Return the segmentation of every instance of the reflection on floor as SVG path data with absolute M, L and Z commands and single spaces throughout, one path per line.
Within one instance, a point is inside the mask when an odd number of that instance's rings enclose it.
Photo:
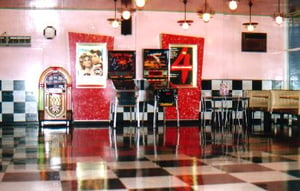
M 74 128 L 71 133 L 66 133 L 64 129 L 54 128 L 46 129 L 40 134 L 37 126 L 29 126 L 23 127 L 2 127 L 0 145 L 1 158 L 0 173 L 0 190 L 22 191 L 26 190 L 37 191 L 106 190 L 196 190 L 215 191 L 220 190 L 243 191 L 299 191 L 300 185 L 300 141 L 297 127 L 273 127 L 273 132 L 270 136 L 258 133 L 252 133 L 247 137 L 238 139 L 239 136 L 226 133 L 222 136 L 218 132 L 213 140 L 211 134 L 200 132 L 198 126 L 158 128 L 156 132 L 149 128 L 142 128 L 138 130 L 125 126 L 122 131 L 114 131 L 109 128 Z

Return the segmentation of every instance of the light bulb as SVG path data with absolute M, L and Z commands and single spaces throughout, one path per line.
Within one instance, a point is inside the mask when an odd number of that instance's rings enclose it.
M 229 6 L 230 10 L 236 10 L 237 8 L 237 1 L 236 0 L 232 0 L 229 2 Z
M 202 17 L 204 22 L 209 22 L 211 16 L 210 13 L 203 13 Z
M 248 24 L 250 25 L 247 25 L 247 30 L 250 31 L 254 31 L 254 26 L 252 24 Z
M 130 11 L 126 10 L 125 9 L 122 13 L 122 15 L 123 19 L 128 20 L 129 19 L 131 15 Z
M 187 29 L 189 28 L 189 24 L 186 22 L 185 21 L 182 25 L 182 28 L 186 30 Z
M 139 7 L 144 7 L 145 5 L 145 0 L 136 0 L 136 6 Z
M 115 19 L 112 23 L 112 27 L 114 28 L 118 28 L 119 26 L 119 22 Z
M 275 22 L 279 25 L 283 23 L 283 17 L 281 15 L 278 15 L 277 17 L 276 15 Z

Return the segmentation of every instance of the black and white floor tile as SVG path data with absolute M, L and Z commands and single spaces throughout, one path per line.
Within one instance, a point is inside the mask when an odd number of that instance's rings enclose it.
M 41 132 L 35 124 L 25 126 L 3 126 L 0 130 L 1 135 L 0 144 L 1 159 L 0 164 L 0 190 L 22 191 L 27 190 L 71 191 L 80 190 L 203 190 L 208 191 L 225 190 L 238 191 L 242 190 L 253 191 L 298 191 L 300 186 L 300 156 L 299 152 L 300 144 L 298 127 L 282 127 L 268 135 L 262 134 L 251 134 L 240 142 L 235 141 L 235 136 L 228 136 L 226 141 L 218 141 L 212 142 L 208 137 L 210 132 L 206 132 L 206 139 L 198 126 L 183 126 L 178 129 L 174 127 L 158 127 L 159 132 L 146 127 L 139 129 L 132 127 L 125 127 L 121 134 L 109 127 L 87 128 L 75 128 L 68 133 L 63 129 L 54 127 L 46 128 Z M 292 134 L 287 133 L 287 128 L 292 128 Z

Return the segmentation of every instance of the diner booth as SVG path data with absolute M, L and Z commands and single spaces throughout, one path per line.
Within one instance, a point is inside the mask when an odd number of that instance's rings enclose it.
M 71 124 L 72 118 L 72 105 L 71 96 L 72 86 L 71 77 L 65 69 L 61 67 L 50 67 L 43 71 L 40 77 L 39 82 L 39 89 L 38 112 L 38 116 L 40 127 L 51 124 L 66 124 L 68 128 Z

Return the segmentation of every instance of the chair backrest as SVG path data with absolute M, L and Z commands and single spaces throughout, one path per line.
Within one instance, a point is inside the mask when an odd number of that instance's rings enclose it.
M 249 108 L 255 110 L 260 110 L 267 111 L 269 106 L 269 100 L 271 96 L 271 94 L 270 90 L 247 90 L 243 93 L 245 93 L 245 96 L 249 98 Z
M 117 92 L 118 104 L 120 106 L 126 106 L 130 107 L 129 106 L 133 107 L 136 106 L 136 105 L 138 101 L 137 98 L 138 100 L 138 91 L 119 91 L 121 92 Z
M 269 104 L 269 111 L 272 112 L 278 110 L 295 110 L 295 112 L 293 112 L 298 114 L 299 105 L 300 91 L 298 90 L 272 90 L 271 93 L 271 98 Z
M 155 90 L 155 94 L 157 101 L 158 105 L 164 107 L 172 106 L 176 106 L 176 102 L 178 91 L 177 93 L 177 89 L 173 88 L 162 88 L 164 89 L 159 89 Z

